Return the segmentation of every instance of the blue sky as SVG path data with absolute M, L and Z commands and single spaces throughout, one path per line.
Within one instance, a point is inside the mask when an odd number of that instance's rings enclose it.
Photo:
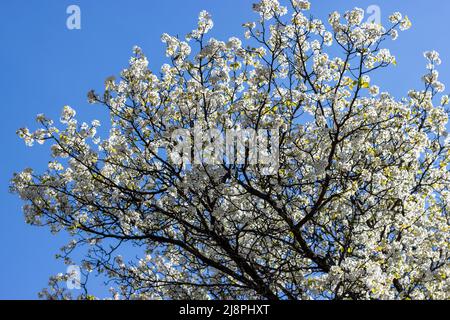
M 53 256 L 65 242 L 64 235 L 52 236 L 47 229 L 32 227 L 25 224 L 21 209 L 22 204 L 16 196 L 8 193 L 9 181 L 13 173 L 28 167 L 44 170 L 49 159 L 47 146 L 28 148 L 15 135 L 16 129 L 26 126 L 33 128 L 35 115 L 42 112 L 56 120 L 63 106 L 69 105 L 75 108 L 82 120 L 103 119 L 106 113 L 101 107 L 88 105 L 86 101 L 86 93 L 93 88 L 100 91 L 106 77 L 120 72 L 126 65 L 134 45 L 140 45 L 148 57 L 152 70 L 159 70 L 160 65 L 165 62 L 163 45 L 159 39 L 163 32 L 182 36 L 194 28 L 199 11 L 205 9 L 213 15 L 215 25 L 212 35 L 223 40 L 243 34 L 241 23 L 257 19 L 250 6 L 257 0 L 170 0 L 160 1 L 138 0 L 70 0 L 16 0 L 0 2 L 0 59 L 1 73 L 0 80 L 2 121 L 0 139 L 2 149 L 0 179 L 0 299 L 36 299 L 38 291 L 45 287 L 50 275 L 65 271 L 65 266 Z M 408 14 L 413 23 L 413 29 L 401 34 L 399 40 L 388 46 L 397 57 L 398 67 L 387 70 L 377 79 L 382 90 L 390 91 L 399 97 L 405 95 L 408 89 L 420 86 L 420 77 L 424 72 L 425 61 L 422 55 L 423 51 L 434 49 L 441 53 L 443 64 L 440 68 L 442 81 L 450 86 L 450 63 L 449 24 L 450 2 L 442 0 L 370 0 L 340 0 L 328 1 L 312 0 L 312 15 L 324 18 L 332 10 L 344 11 L 357 6 L 365 9 L 370 5 L 380 6 L 383 22 L 393 10 Z M 66 8 L 73 4 L 81 8 L 81 30 L 68 30 L 66 26 Z

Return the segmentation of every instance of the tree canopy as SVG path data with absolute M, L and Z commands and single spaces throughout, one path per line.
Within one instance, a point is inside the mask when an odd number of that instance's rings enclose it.
M 108 279 L 114 297 L 130 299 L 448 299 L 450 294 L 449 240 L 450 218 L 447 210 L 450 202 L 450 142 L 447 131 L 449 97 L 443 94 L 445 88 L 438 78 L 439 55 L 436 51 L 425 52 L 427 63 L 422 89 L 410 91 L 400 100 L 379 89 L 370 76 L 387 68 L 395 68 L 396 60 L 384 43 L 412 25 L 410 19 L 397 12 L 389 17 L 389 27 L 364 21 L 364 11 L 356 8 L 343 14 L 334 11 L 325 22 L 309 17 L 309 1 L 292 0 L 285 7 L 276 0 L 262 0 L 252 7 L 260 17 L 243 25 L 246 39 L 232 38 L 225 42 L 207 36 L 213 25 L 210 13 L 200 12 L 198 26 L 183 39 L 163 34 L 168 62 L 155 72 L 149 71 L 147 58 L 139 47 L 135 47 L 129 65 L 118 78 L 108 77 L 103 93 L 88 92 L 89 102 L 103 105 L 111 115 L 106 138 L 99 133 L 100 121 L 78 123 L 74 109 L 65 105 L 58 127 L 44 115 L 38 115 L 39 130 L 33 131 L 24 128 L 17 131 L 27 144 L 51 142 L 51 159 L 46 172 L 38 173 L 29 168 L 15 175 L 10 188 L 26 202 L 23 208 L 28 224 L 49 227 L 52 232 L 67 231 L 72 239 L 59 255 L 70 265 L 72 251 L 81 246 L 86 251 L 81 265 L 84 273 L 97 272 Z M 181 129 L 191 132 L 194 126 L 224 134 L 229 129 L 250 129 L 277 132 L 277 170 L 268 173 L 265 167 L 249 161 L 250 148 L 244 144 L 243 161 L 238 162 L 234 157 L 188 164 L 186 159 L 169 155 L 181 141 L 172 138 L 174 131 Z M 41 295 L 47 298 L 71 298 L 70 293 L 57 283 L 68 275 L 56 275 Z M 123 257 L 118 254 L 129 247 L 140 252 L 139 258 Z M 207 135 L 199 145 L 207 144 L 211 137 Z M 90 298 L 87 291 L 80 298 Z

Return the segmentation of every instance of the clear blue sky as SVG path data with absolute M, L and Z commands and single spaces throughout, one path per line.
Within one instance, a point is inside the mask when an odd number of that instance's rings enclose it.
M 160 1 L 138 0 L 22 0 L 4 1 L 0 3 L 0 78 L 2 123 L 0 127 L 1 164 L 0 177 L 0 299 L 37 298 L 36 293 L 45 287 L 50 275 L 65 271 L 65 266 L 53 256 L 65 242 L 64 235 L 52 236 L 47 229 L 32 227 L 25 224 L 21 210 L 22 204 L 16 196 L 8 193 L 9 181 L 13 173 L 28 167 L 44 170 L 48 161 L 48 146 L 28 148 L 15 136 L 16 129 L 26 126 L 33 128 L 35 115 L 42 112 L 57 120 L 61 107 L 67 104 L 75 108 L 82 119 L 105 118 L 105 112 L 98 106 L 89 106 L 86 101 L 86 93 L 92 88 L 101 90 L 105 78 L 118 72 L 126 66 L 133 46 L 140 45 L 149 58 L 151 68 L 157 71 L 164 61 L 164 48 L 159 38 L 163 32 L 183 36 L 195 26 L 198 13 L 204 8 L 213 15 L 215 23 L 213 36 L 225 40 L 234 35 L 242 36 L 241 23 L 256 19 L 250 7 L 255 0 L 168 0 Z M 397 55 L 398 66 L 387 71 L 379 80 L 383 81 L 381 88 L 400 96 L 405 95 L 408 89 L 419 86 L 425 63 L 421 52 L 434 49 L 440 52 L 444 62 L 440 69 L 442 80 L 450 87 L 450 61 L 449 26 L 450 2 L 445 0 L 336 0 L 330 1 L 312 0 L 312 12 L 315 16 L 324 17 L 332 10 L 347 10 L 356 6 L 364 8 L 374 4 L 381 8 L 382 17 L 385 22 L 388 15 L 397 10 L 407 14 L 413 22 L 413 28 L 402 35 L 397 42 L 389 44 L 391 51 Z M 66 8 L 73 3 L 81 8 L 81 30 L 67 30 L 66 25 Z

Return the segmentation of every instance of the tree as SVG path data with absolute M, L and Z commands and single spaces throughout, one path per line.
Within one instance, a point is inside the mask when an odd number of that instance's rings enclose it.
M 236 37 L 224 42 L 206 36 L 214 24 L 207 12 L 200 12 L 198 27 L 183 40 L 166 34 L 162 36 L 170 63 L 162 66 L 160 75 L 151 72 L 142 50 L 136 46 L 128 68 L 121 73 L 120 79 L 107 78 L 103 95 L 92 91 L 88 95 L 89 101 L 107 106 L 111 120 L 108 137 L 102 140 L 97 132 L 100 122 L 77 124 L 74 109 L 65 106 L 60 120 L 65 127 L 58 129 L 43 114 L 37 117 L 41 129 L 31 133 L 27 128 L 17 131 L 27 144 L 52 142 L 48 172 L 39 175 L 30 168 L 14 176 L 11 188 L 26 202 L 24 210 L 28 224 L 49 226 L 53 232 L 68 231 L 73 239 L 60 254 L 69 264 L 72 250 L 84 247 L 83 271 L 103 274 L 113 285 L 114 296 L 122 298 L 221 299 L 445 299 L 450 297 L 449 238 L 449 177 L 450 144 L 446 129 L 449 97 L 442 94 L 445 86 L 438 81 L 439 54 L 433 51 L 424 54 L 428 61 L 423 90 L 409 90 L 407 97 L 398 100 L 372 83 L 369 75 L 383 68 L 395 68 L 396 60 L 382 44 L 412 26 L 410 20 L 397 12 L 390 16 L 390 27 L 363 22 L 364 11 L 356 8 L 341 15 L 334 11 L 329 17 L 329 25 L 305 15 L 310 6 L 309 1 L 291 0 L 289 10 L 274 0 L 262 0 L 253 7 L 260 17 L 258 21 L 244 24 L 247 46 Z M 264 166 L 250 161 L 250 145 L 243 143 L 243 161 L 238 162 L 236 157 L 213 162 L 203 161 L 188 164 L 186 157 L 177 157 L 181 140 L 172 138 L 175 130 L 191 130 L 195 126 L 224 132 L 236 128 L 278 132 L 277 170 L 268 173 Z M 60 275 L 51 279 L 53 290 L 44 290 L 43 297 L 69 298 L 69 294 L 56 284 L 65 277 Z M 119 254 L 132 246 L 142 252 L 138 259 L 122 258 Z M 216 140 L 207 134 L 200 146 Z M 199 47 L 197 54 L 191 53 L 191 46 Z M 187 155 L 199 151 L 192 147 Z

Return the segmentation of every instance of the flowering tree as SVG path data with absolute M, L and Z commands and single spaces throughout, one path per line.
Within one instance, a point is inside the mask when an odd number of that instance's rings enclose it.
M 42 127 L 34 132 L 21 128 L 18 133 L 27 144 L 51 142 L 52 160 L 47 171 L 39 175 L 30 168 L 14 176 L 11 189 L 25 201 L 24 210 L 28 224 L 49 226 L 54 233 L 65 229 L 74 238 L 61 252 L 69 265 L 72 250 L 84 246 L 83 271 L 104 274 L 113 285 L 113 293 L 117 298 L 228 299 L 444 299 L 450 297 L 449 232 L 450 141 L 446 129 L 449 97 L 441 95 L 445 87 L 438 80 L 439 55 L 434 51 L 425 53 L 428 63 L 423 90 L 410 90 L 406 98 L 398 100 L 372 83 L 370 74 L 397 63 L 383 43 L 388 38 L 396 39 L 399 31 L 411 27 L 410 20 L 399 13 L 391 14 L 389 27 L 363 22 L 364 11 L 357 8 L 344 14 L 332 13 L 327 24 L 305 15 L 310 6 L 308 1 L 292 0 L 287 9 L 276 0 L 262 0 L 253 7 L 260 17 L 258 21 L 244 24 L 247 46 L 235 37 L 223 42 L 206 36 L 214 24 L 206 11 L 200 14 L 198 27 L 183 40 L 166 34 L 162 37 L 170 63 L 163 65 L 159 76 L 148 69 L 148 62 L 141 49 L 136 47 L 129 68 L 122 71 L 120 80 L 108 77 L 104 94 L 88 93 L 89 102 L 102 104 L 108 108 L 111 120 L 108 137 L 102 140 L 97 132 L 99 121 L 79 124 L 75 119 L 75 111 L 66 105 L 61 116 L 62 130 L 41 114 L 36 118 Z M 245 146 L 244 161 L 204 161 L 187 165 L 187 159 L 175 160 L 168 154 L 180 143 L 172 136 L 177 129 L 191 129 L 195 125 L 220 131 L 239 128 L 275 130 L 279 133 L 277 170 L 268 174 L 261 165 L 248 162 L 249 147 Z M 67 298 L 71 296 L 57 284 L 65 276 L 51 278 L 52 290 L 44 290 L 43 297 Z M 142 256 L 135 259 L 119 256 L 132 246 L 141 250 Z

